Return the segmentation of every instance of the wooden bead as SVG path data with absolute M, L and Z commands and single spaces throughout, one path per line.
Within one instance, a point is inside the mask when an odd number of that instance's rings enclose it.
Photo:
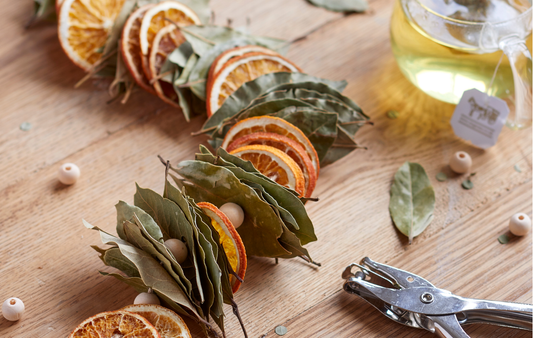
M 59 169 L 58 174 L 58 180 L 62 183 L 66 185 L 71 185 L 75 183 L 78 179 L 80 176 L 80 169 L 75 164 L 69 163 L 67 163 L 62 165 Z
M 229 219 L 235 228 L 237 228 L 241 226 L 244 220 L 244 212 L 242 208 L 237 204 L 229 202 L 223 205 L 219 208 Z
M 469 154 L 465 152 L 461 151 L 457 152 L 456 152 L 450 160 L 449 165 L 451 169 L 455 172 L 459 174 L 463 174 L 469 172 L 471 168 L 472 164 L 472 160 Z
M 22 316 L 25 310 L 25 308 L 24 304 L 20 299 L 13 297 L 12 298 L 8 298 L 2 305 L 2 314 L 4 318 L 10 321 L 18 321 Z
M 188 254 L 188 250 L 186 244 L 180 240 L 176 239 L 169 239 L 164 242 L 165 246 L 169 249 L 178 263 L 181 264 L 187 259 Z
M 150 293 L 145 292 L 138 294 L 134 301 L 134 304 L 153 304 L 160 305 L 160 301 L 158 297 L 154 293 Z
M 531 228 L 531 220 L 526 214 L 522 213 L 517 213 L 512 216 L 509 222 L 509 228 L 510 232 L 516 236 L 523 236 L 527 234 L 530 230 Z

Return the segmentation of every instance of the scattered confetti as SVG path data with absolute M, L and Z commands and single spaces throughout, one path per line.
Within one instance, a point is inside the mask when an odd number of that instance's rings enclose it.
M 280 325 L 275 328 L 275 333 L 280 336 L 281 336 L 285 335 L 288 331 L 286 327 Z
M 471 178 L 468 178 L 461 183 L 463 184 L 461 184 L 464 189 L 469 190 L 473 188 L 474 186 L 473 182 L 469 179 Z
M 20 126 L 20 130 L 24 131 L 28 131 L 32 128 L 32 124 L 28 122 L 23 122 Z
M 519 167 L 517 163 L 516 165 L 514 165 L 515 172 L 516 171 L 519 173 L 523 172 L 522 171 L 520 167 Z
M 399 116 L 399 112 L 394 110 L 391 110 L 387 112 L 387 117 L 391 119 L 395 119 Z
M 499 243 L 502 244 L 507 244 L 510 240 L 509 236 L 506 234 L 504 234 L 498 237 L 498 239 Z
M 446 181 L 447 179 L 447 175 L 445 173 L 441 172 L 440 172 L 436 175 L 436 179 L 441 182 Z

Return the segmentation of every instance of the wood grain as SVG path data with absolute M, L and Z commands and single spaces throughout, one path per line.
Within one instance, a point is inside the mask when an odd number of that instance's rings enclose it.
M 417 273 L 439 286 L 462 296 L 525 302 L 532 302 L 532 255 L 531 234 L 501 246 L 496 238 L 507 231 L 508 217 L 517 212 L 532 213 L 532 129 L 516 132 L 504 129 L 496 146 L 483 152 L 456 138 L 448 124 L 454 107 L 437 101 L 420 92 L 404 78 L 396 65 L 389 46 L 388 26 L 393 0 L 371 0 L 368 13 L 346 16 L 313 7 L 304 1 L 214 0 L 212 4 L 219 25 L 231 18 L 234 26 L 245 25 L 249 16 L 251 32 L 292 40 L 311 33 L 291 47 L 288 57 L 310 74 L 350 82 L 344 93 L 360 104 L 376 125 L 363 127 L 356 139 L 370 150 L 359 150 L 323 170 L 314 193 L 321 201 L 307 204 L 319 240 L 307 246 L 316 261 L 323 263 L 321 268 L 312 267 L 299 260 L 282 260 L 277 266 L 272 259 L 250 257 L 245 281 L 236 297 L 250 337 L 275 337 L 274 328 L 283 323 L 288 329 L 287 337 L 430 337 L 427 333 L 392 323 L 359 298 L 343 293 L 340 274 L 345 266 L 366 256 Z M 191 158 L 205 138 L 188 136 L 205 121 L 200 116 L 187 125 L 181 114 L 147 93 L 137 92 L 126 105 L 105 104 L 109 97 L 102 83 L 94 82 L 73 90 L 73 85 L 84 75 L 63 54 L 53 25 L 41 25 L 26 32 L 23 27 L 33 6 L 30 1 L 5 2 L 4 32 L 0 38 L 0 192 L 3 204 L 0 215 L 0 301 L 14 295 L 25 302 L 27 311 L 22 321 L 12 323 L 0 318 L 0 337 L 65 337 L 82 320 L 101 311 L 117 309 L 132 302 L 136 292 L 113 279 L 100 276 L 98 270 L 112 271 L 103 266 L 90 246 L 100 242 L 97 234 L 82 227 L 81 218 L 112 233 L 116 224 L 114 206 L 120 199 L 132 203 L 135 183 L 162 192 L 165 173 L 156 154 L 175 162 Z M 437 195 L 435 220 L 411 245 L 392 225 L 388 212 L 389 190 L 394 171 L 406 160 L 422 163 L 429 175 Z M 474 189 L 467 191 L 459 186 L 464 178 L 448 172 L 447 161 L 458 150 L 468 151 L 473 156 Z M 465 328 L 474 337 L 530 337 L 532 333 L 480 325 Z M 58 183 L 55 175 L 60 163 L 75 162 L 83 171 L 79 182 L 69 188 Z M 243 336 L 230 308 L 226 309 L 228 337 Z M 433 179 L 440 170 L 451 176 L 445 183 Z M 389 109 L 400 111 L 399 119 L 391 120 L 385 116 Z M 25 132 L 18 129 L 21 122 L 32 122 L 32 129 Z M 513 169 L 516 163 L 523 172 Z

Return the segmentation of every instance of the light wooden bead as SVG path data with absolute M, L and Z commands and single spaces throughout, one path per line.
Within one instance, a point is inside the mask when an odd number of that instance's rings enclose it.
M 451 169 L 455 172 L 459 174 L 463 174 L 469 172 L 471 168 L 472 164 L 472 160 L 469 154 L 465 152 L 461 151 L 457 152 L 456 152 L 450 160 L 449 165 Z
M 4 318 L 10 321 L 18 321 L 22 316 L 25 310 L 25 308 L 24 304 L 20 299 L 13 297 L 12 298 L 8 298 L 2 305 L 2 314 Z
M 518 213 L 514 215 L 510 218 L 509 224 L 509 228 L 510 232 L 516 236 L 523 236 L 525 235 L 530 231 L 531 227 L 531 220 L 526 214 L 522 213 Z
M 75 183 L 78 179 L 80 176 L 80 171 L 79 167 L 74 164 L 70 163 L 67 163 L 62 165 L 59 169 L 58 174 L 58 180 L 62 183 L 66 185 L 71 185 Z
M 235 228 L 237 228 L 241 226 L 244 220 L 244 212 L 242 208 L 237 204 L 229 202 L 223 205 L 219 208 L 229 219 Z
M 181 264 L 187 259 L 188 254 L 188 250 L 186 244 L 180 240 L 176 239 L 169 239 L 164 242 L 165 246 L 169 249 L 178 263 Z
M 134 301 L 134 304 L 153 304 L 160 305 L 160 301 L 158 297 L 153 293 L 148 293 L 145 292 L 138 294 Z

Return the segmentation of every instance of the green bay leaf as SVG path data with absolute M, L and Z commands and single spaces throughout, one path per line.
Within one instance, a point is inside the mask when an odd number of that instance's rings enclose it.
M 321 7 L 331 11 L 340 12 L 363 12 L 368 9 L 368 4 L 366 0 L 307 0 L 312 4 L 318 7 Z
M 397 229 L 409 238 L 409 243 L 411 243 L 413 238 L 423 232 L 432 221 L 435 202 L 435 194 L 426 172 L 422 166 L 417 163 L 405 162 L 398 170 L 394 176 L 394 180 L 391 187 L 389 208 L 391 216 Z

